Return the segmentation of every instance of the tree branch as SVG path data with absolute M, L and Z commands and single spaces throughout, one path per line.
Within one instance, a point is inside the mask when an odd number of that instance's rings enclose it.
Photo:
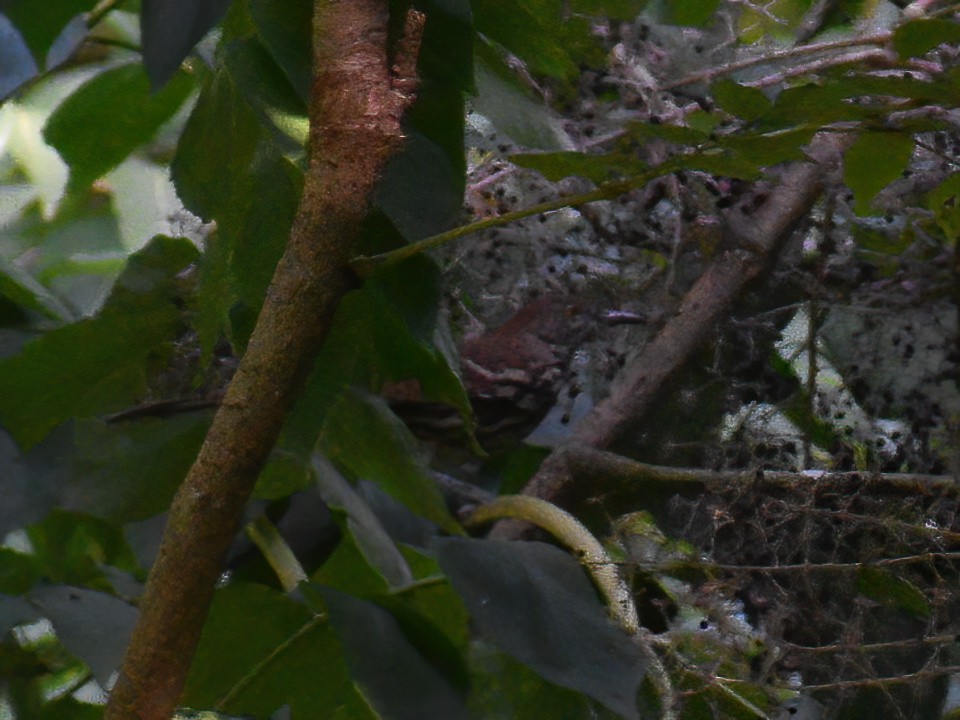
M 315 0 L 313 25 L 314 73 L 310 104 L 310 162 L 301 201 L 284 256 L 280 260 L 249 344 L 195 463 L 173 501 L 159 555 L 148 580 L 138 622 L 105 713 L 105 720 L 169 720 L 177 704 L 204 624 L 227 549 L 238 531 L 244 507 L 286 416 L 330 328 L 338 302 L 357 281 L 347 265 L 371 193 L 388 158 L 399 148 L 402 140 L 400 120 L 413 98 L 416 77 L 401 75 L 413 67 L 424 17 L 411 11 L 392 71 L 387 61 L 388 3 L 384 0 Z

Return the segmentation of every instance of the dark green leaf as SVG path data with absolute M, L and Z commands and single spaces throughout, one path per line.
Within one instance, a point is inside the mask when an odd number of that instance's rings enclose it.
M 115 520 L 127 522 L 145 519 L 165 510 L 196 457 L 210 422 L 213 411 L 197 411 L 164 418 L 150 418 L 107 425 L 97 420 L 76 423 L 74 434 L 76 453 L 71 483 L 61 486 L 60 505 Z
M 58 0 L 54 2 L 32 2 L 21 0 L 1 0 L 0 10 L 18 31 L 35 59 L 39 60 L 46 57 L 55 41 L 74 17 L 89 10 L 96 4 L 94 0 Z M 5 62 L 0 62 L 0 68 L 7 69 Z M 0 45 L 5 45 L 5 39 Z
M 382 399 L 349 391 L 343 393 L 334 404 L 320 434 L 318 446 L 329 459 L 355 477 L 367 479 L 376 483 L 389 494 L 419 514 L 435 523 L 449 532 L 460 533 L 459 526 L 449 514 L 442 496 L 430 477 L 428 468 L 418 455 L 416 442 L 411 433 L 389 409 Z
M 394 617 L 379 605 L 327 588 L 321 591 L 328 605 L 331 622 L 342 642 L 346 661 L 353 678 L 380 717 L 415 720 L 426 718 L 468 718 L 464 700 L 435 666 L 429 663 L 406 636 Z
M 33 556 L 18 552 L 10 548 L 0 547 L 0 593 L 11 595 L 21 595 L 29 590 L 39 578 L 40 573 L 36 560 Z
M 197 250 L 189 241 L 159 236 L 129 260 L 104 308 L 97 317 L 57 329 L 26 345 L 18 354 L 0 361 L 0 418 L 7 429 L 25 449 L 38 442 L 51 428 L 70 417 L 83 417 L 119 409 L 144 391 L 147 366 L 165 356 L 174 337 L 180 314 L 173 302 L 177 290 L 175 276 L 197 257 Z
M 85 187 L 124 160 L 134 149 L 150 140 L 159 128 L 184 102 L 194 88 L 194 79 L 185 73 L 180 73 L 158 93 L 152 93 L 142 65 L 135 63 L 107 70 L 83 85 L 63 102 L 51 116 L 44 130 L 45 139 L 56 148 L 71 169 L 70 187 L 75 190 Z
M 763 92 L 757 88 L 742 85 L 730 80 L 722 80 L 715 83 L 712 87 L 714 98 L 723 110 L 746 121 L 752 121 L 762 116 L 771 106 L 771 102 Z
M 895 608 L 904 610 L 917 617 L 928 617 L 930 613 L 930 606 L 922 591 L 912 583 L 896 576 L 886 569 L 865 565 L 858 570 L 857 581 L 858 591 L 865 596 Z
M 309 97 L 312 62 L 312 4 L 301 0 L 250 0 L 250 14 L 260 31 L 260 38 L 277 64 L 283 71 L 291 85 L 306 104 Z
M 861 135 L 845 154 L 844 180 L 853 192 L 855 197 L 855 209 L 858 214 L 864 215 L 869 213 L 870 201 L 884 188 L 903 173 L 912 154 L 914 145 L 912 137 L 896 133 L 867 132 Z
M 633 21 L 641 12 L 647 4 L 648 0 L 572 0 L 571 7 L 573 12 L 627 21 Z
M 152 87 L 156 90 L 166 84 L 175 74 L 183 60 L 193 48 L 221 18 L 230 4 L 230 0 L 142 0 L 140 19 L 144 64 Z
M 709 140 L 709 134 L 690 127 L 649 122 L 629 122 L 626 127 L 629 137 L 635 142 L 642 143 L 651 139 L 658 139 L 679 145 L 697 146 Z
M 204 219 L 217 221 L 216 255 L 203 263 L 204 283 L 214 282 L 213 287 L 221 289 L 223 300 L 238 298 L 238 304 L 232 308 L 234 323 L 233 341 L 238 348 L 242 348 L 262 303 L 264 293 L 285 246 L 302 189 L 302 171 L 285 155 L 295 144 L 287 137 L 282 148 L 276 143 L 286 135 L 265 128 L 260 122 L 264 115 L 253 109 L 227 69 L 220 69 L 204 88 L 184 131 L 172 167 L 175 186 L 186 207 Z M 232 62 L 242 63 L 242 50 L 250 50 L 249 59 L 254 64 L 267 56 L 253 45 L 241 43 L 231 56 Z M 219 319 L 216 311 L 206 322 L 216 328 Z M 256 95 L 250 84 L 244 87 Z
M 223 711 L 265 718 L 282 705 L 289 705 L 296 720 L 325 720 L 332 718 L 371 720 L 375 717 L 353 685 L 344 666 L 340 644 L 324 619 L 282 594 L 261 585 L 236 582 L 217 591 L 184 694 L 183 703 L 193 708 L 210 708 L 220 703 Z M 260 619 L 255 626 L 251 626 L 251 617 Z
M 510 718 L 514 720 L 539 720 L 543 718 L 559 718 L 607 720 L 617 716 L 583 694 L 549 682 L 538 673 L 487 643 L 481 640 L 472 642 L 470 647 L 471 693 L 471 707 L 478 718 Z M 658 717 L 654 713 L 644 717 Z
M 405 262 L 371 278 L 361 290 L 349 293 L 341 302 L 332 329 L 300 400 L 287 422 L 281 442 L 282 447 L 305 458 L 313 451 L 319 429 L 338 395 L 346 388 L 357 387 L 379 393 L 384 383 L 418 380 L 424 400 L 452 405 L 469 423 L 471 416 L 469 401 L 457 375 L 451 368 L 453 351 L 437 312 L 439 287 L 436 267 L 430 262 L 421 259 L 411 263 Z
M 803 149 L 809 142 L 815 133 L 814 129 L 801 128 L 762 135 L 748 134 L 720 138 L 717 142 L 718 146 L 733 151 L 748 162 L 760 167 L 769 167 L 784 162 L 805 160 L 806 156 Z
M 960 40 L 960 26 L 955 21 L 944 19 L 938 19 L 918 18 L 901 25 L 894 30 L 893 43 L 894 47 L 902 59 L 924 55 L 930 50 L 942 44 L 957 44 Z
M 69 696 L 56 699 L 42 707 L 38 720 L 99 720 L 103 717 L 104 706 L 81 702 Z
M 270 132 L 277 150 L 290 157 L 299 158 L 307 141 L 308 129 L 307 111 L 305 102 L 296 92 L 285 75 L 260 42 L 252 38 L 235 40 L 229 43 L 223 57 L 223 70 L 229 74 L 237 90 L 249 108 L 255 112 L 262 128 Z
M 438 562 L 465 603 L 480 634 L 554 683 L 580 691 L 596 699 L 624 718 L 638 718 L 636 695 L 645 671 L 645 661 L 635 641 L 613 624 L 580 566 L 569 556 L 556 548 L 540 543 L 516 543 L 455 538 L 439 540 Z
M 480 0 L 472 4 L 476 30 L 500 44 L 527 63 L 534 72 L 560 78 L 572 78 L 576 72 L 576 66 L 557 40 L 560 31 L 561 7 L 559 0 Z
M 359 597 L 373 598 L 382 596 L 389 589 L 382 575 L 371 566 L 359 548 L 353 534 L 344 534 L 334 551 L 324 563 L 309 579 L 316 584 L 335 588 Z
M 580 176 L 599 183 L 639 173 L 646 169 L 642 162 L 635 158 L 618 153 L 603 155 L 593 155 L 570 151 L 552 153 L 511 155 L 511 161 L 520 166 L 536 170 L 549 180 L 557 181 L 570 176 Z
M 763 129 L 778 129 L 806 124 L 823 125 L 834 122 L 860 119 L 866 115 L 866 111 L 847 102 L 846 93 L 836 86 L 824 86 L 809 84 L 786 89 L 777 96 L 772 108 L 765 113 L 761 122 Z

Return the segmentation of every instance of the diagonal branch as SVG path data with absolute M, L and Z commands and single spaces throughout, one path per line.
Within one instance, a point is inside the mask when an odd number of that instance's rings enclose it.
M 313 25 L 314 73 L 310 104 L 310 160 L 302 198 L 284 256 L 280 260 L 245 355 L 219 409 L 195 463 L 173 501 L 160 552 L 147 583 L 139 619 L 106 711 L 105 720 L 169 720 L 177 704 L 197 645 L 227 549 L 237 533 L 246 502 L 314 358 L 329 331 L 338 302 L 357 280 L 347 266 L 369 197 L 387 160 L 402 144 L 401 118 L 413 99 L 417 79 L 412 74 L 424 20 L 422 13 L 409 12 L 392 70 L 388 61 L 388 4 L 386 0 L 315 0 Z

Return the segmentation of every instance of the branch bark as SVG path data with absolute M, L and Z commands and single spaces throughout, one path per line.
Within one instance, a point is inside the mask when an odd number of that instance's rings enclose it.
M 411 10 L 391 68 L 388 61 L 388 4 L 386 0 L 315 0 L 312 31 L 314 72 L 310 104 L 310 159 L 303 194 L 284 256 L 279 263 L 245 354 L 196 460 L 175 497 L 157 561 L 151 571 L 140 607 L 140 616 L 105 713 L 105 720 L 168 720 L 176 708 L 205 621 L 226 552 L 236 534 L 250 493 L 322 342 L 328 334 L 338 302 L 357 281 L 347 266 L 368 200 L 384 166 L 402 142 L 401 119 L 416 90 L 415 63 L 425 17 Z

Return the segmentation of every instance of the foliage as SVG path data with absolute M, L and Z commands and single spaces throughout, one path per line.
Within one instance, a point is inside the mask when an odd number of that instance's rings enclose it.
M 0 711 L 21 718 L 94 718 L 130 631 L 143 581 L 156 552 L 161 516 L 202 441 L 217 394 L 245 348 L 295 215 L 303 185 L 310 71 L 308 1 L 222 0 L 131 3 L 54 0 L 42 3 L 0 2 L 0 138 L 4 144 L 0 250 L 0 466 L 2 473 L 0 580 Z M 513 550 L 493 541 L 469 539 L 449 511 L 412 434 L 380 396 L 386 385 L 416 378 L 425 400 L 452 406 L 470 429 L 473 420 L 440 304 L 442 279 L 434 262 L 420 255 L 379 269 L 340 303 L 334 327 L 258 485 L 258 512 L 322 496 L 335 521 L 337 541 L 302 554 L 304 581 L 286 588 L 237 547 L 231 576 L 219 586 L 183 701 L 189 708 L 258 717 L 324 718 L 523 717 L 652 717 L 663 708 L 663 680 L 633 637 L 614 625 L 576 559 L 542 542 Z M 587 153 L 530 141 L 546 152 L 517 154 L 513 162 L 557 181 L 576 175 L 596 183 L 604 200 L 678 170 L 750 182 L 770 175 L 770 168 L 805 157 L 802 148 L 824 127 L 839 124 L 857 139 L 847 153 L 844 178 L 861 216 L 910 163 L 918 135 L 945 127 L 941 116 L 926 109 L 960 105 L 957 68 L 920 81 L 904 71 L 880 76 L 856 67 L 815 69 L 777 94 L 721 78 L 685 124 L 626 122 L 612 150 Z M 467 167 L 463 153 L 467 96 L 479 92 L 475 106 L 529 126 L 553 115 L 515 70 L 519 65 L 560 102 L 576 96 L 579 70 L 606 57 L 590 18 L 633 19 L 647 3 L 629 0 L 424 0 L 414 3 L 427 14 L 418 103 L 408 117 L 408 144 L 386 171 L 362 231 L 362 253 L 373 256 L 447 232 L 460 223 Z M 678 633 L 669 682 L 690 698 L 679 717 L 754 717 L 783 699 L 751 677 L 749 648 Z M 956 23 L 920 17 L 898 21 L 890 39 L 892 71 L 959 37 Z M 861 596 L 927 617 L 929 603 L 913 583 L 880 570 L 865 569 L 857 579 Z M 740 42 L 757 42 L 798 30 L 808 2 L 783 2 L 779 24 L 750 7 L 737 17 Z M 957 243 L 955 175 L 930 193 L 931 231 L 946 248 Z M 707 25 L 720 4 L 675 0 L 647 9 L 664 24 Z M 692 602 L 676 572 L 647 574 L 646 583 L 675 603 Z M 867 3 L 840 3 L 826 29 L 842 30 L 871 15 Z M 659 142 L 671 153 L 661 166 L 642 165 L 635 150 Z M 730 684 L 708 684 L 694 667 L 714 667 Z M 782 357 L 773 364 L 792 379 L 801 372 Z M 895 257 L 904 247 L 896 244 L 866 248 Z M 840 435 L 819 427 L 825 445 Z

